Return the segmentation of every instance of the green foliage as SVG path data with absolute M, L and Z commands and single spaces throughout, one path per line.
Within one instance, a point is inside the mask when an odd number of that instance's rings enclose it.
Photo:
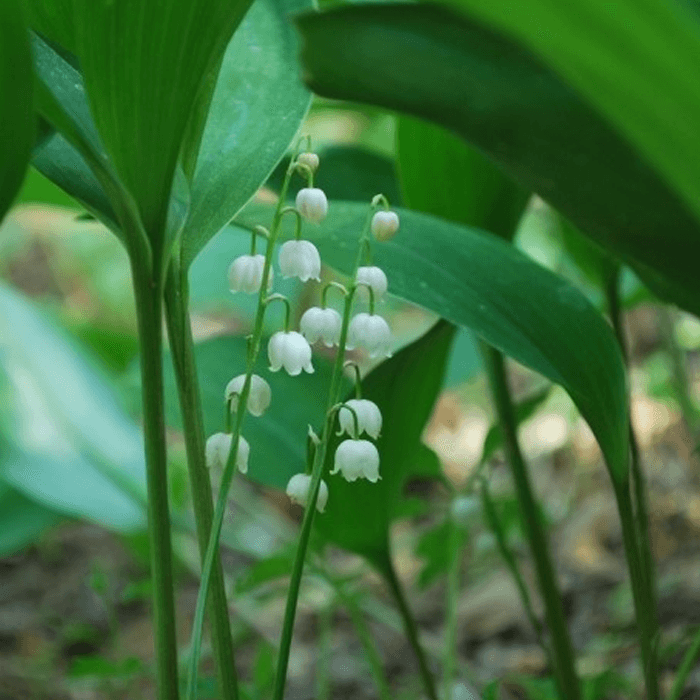
M 21 0 L 4 0 L 0 5 L 0 94 L 4 103 L 0 112 L 0 223 L 21 186 L 26 171 L 35 135 L 35 118 L 33 112 L 33 75 L 28 34 Z
M 393 3 L 382 5 L 356 5 L 302 18 L 299 23 L 304 39 L 305 76 L 314 90 L 326 96 L 368 102 L 429 119 L 461 135 L 488 156 L 525 189 L 539 194 L 565 215 L 578 228 L 631 265 L 658 294 L 692 311 L 700 312 L 698 278 L 694 261 L 700 256 L 697 220 L 677 195 L 613 128 L 547 66 L 512 41 L 475 21 L 437 6 Z M 692 74 L 691 61 L 680 75 L 661 59 L 660 68 L 643 68 L 621 51 L 616 59 L 635 75 L 634 80 L 611 80 L 614 91 L 601 90 L 598 98 L 630 106 L 619 85 L 635 86 L 664 75 L 665 90 L 651 90 L 637 106 L 641 115 L 672 121 L 653 134 L 653 141 L 660 139 L 665 152 L 686 175 L 696 166 L 692 154 L 697 120 L 673 110 L 685 99 L 690 106 L 698 92 L 667 94 Z M 511 18 L 526 17 L 525 26 L 539 42 L 549 37 L 569 52 L 568 33 L 599 38 L 608 49 L 619 50 L 613 38 L 625 21 L 627 9 L 616 15 L 616 5 L 596 1 L 594 11 L 619 24 L 610 36 L 593 30 L 579 20 L 584 2 L 559 7 L 551 12 L 571 13 L 568 31 L 547 33 L 533 18 L 546 15 L 545 2 L 512 4 L 505 1 L 493 4 L 495 14 L 512 5 Z M 659 39 L 644 44 L 644 33 L 633 44 L 640 58 L 659 48 Z M 665 134 L 679 135 L 680 124 L 687 124 L 685 147 L 671 148 Z M 583 52 L 561 54 L 583 62 L 600 56 L 588 48 Z M 643 12 L 629 16 L 629 27 L 650 20 Z M 654 0 L 653 5 L 666 7 L 661 13 L 668 18 L 670 3 Z M 660 110 L 659 94 L 670 99 Z M 530 15 L 532 5 L 540 10 Z M 689 178 L 697 188 L 697 177 Z M 688 26 L 680 34 L 687 37 Z
M 401 510 L 405 485 L 412 477 L 435 478 L 440 474 L 436 456 L 421 443 L 421 433 L 429 417 L 441 386 L 450 345 L 456 328 L 443 320 L 422 337 L 373 370 L 363 381 L 363 397 L 377 404 L 384 418 L 382 433 L 377 442 L 380 458 L 380 481 L 374 484 L 362 479 L 348 483 L 340 475 L 328 476 L 329 501 L 325 514 L 315 520 L 317 530 L 329 541 L 364 556 L 384 572 L 389 558 L 389 525 Z M 329 444 L 327 469 L 331 469 L 334 453 L 341 439 L 335 435 Z
M 36 542 L 45 530 L 56 524 L 60 521 L 60 516 L 54 511 L 27 497 L 21 492 L 11 488 L 4 483 L 0 483 L 0 556 L 5 558 L 31 543 Z
M 580 292 L 564 280 L 533 262 L 506 242 L 481 231 L 406 210 L 400 210 L 401 230 L 392 241 L 375 246 L 373 260 L 387 273 L 393 294 L 437 313 L 453 323 L 469 327 L 486 342 L 565 388 L 591 427 L 600 444 L 614 479 L 623 484 L 627 477 L 628 418 L 624 368 L 616 340 L 608 325 Z M 352 269 L 359 235 L 366 215 L 366 206 L 332 201 L 327 220 L 320 230 L 310 230 L 305 234 L 316 243 L 326 263 L 345 273 Z M 236 221 L 252 226 L 267 216 L 264 209 L 251 205 Z

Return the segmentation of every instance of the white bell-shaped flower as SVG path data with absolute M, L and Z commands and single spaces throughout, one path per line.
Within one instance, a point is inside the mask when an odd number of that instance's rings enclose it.
M 258 417 L 262 415 L 267 409 L 271 401 L 271 388 L 267 381 L 258 375 L 252 374 L 247 406 L 248 412 L 252 415 Z M 230 403 L 232 411 L 236 411 L 238 407 L 238 398 L 243 390 L 246 375 L 242 374 L 232 379 L 228 384 L 225 391 L 225 400 Z
M 281 272 L 284 277 L 298 277 L 303 283 L 310 279 L 320 280 L 321 262 L 318 250 L 314 244 L 305 240 L 290 240 L 281 245 L 279 253 L 279 263 Z
M 322 309 L 318 307 L 310 307 L 302 316 L 300 320 L 300 331 L 311 345 L 321 340 L 327 348 L 338 344 L 340 337 L 342 323 L 342 319 L 339 313 L 333 309 L 329 308 Z
M 250 294 L 257 293 L 260 289 L 262 282 L 265 256 L 258 254 L 256 255 L 243 255 L 236 258 L 232 263 L 229 268 L 228 274 L 229 278 L 229 286 L 232 293 L 241 292 Z M 273 272 L 270 268 L 268 278 L 268 290 L 272 283 Z
M 297 157 L 296 162 L 309 168 L 311 172 L 315 172 L 318 168 L 320 163 L 319 157 L 316 153 L 310 152 L 301 152 Z
M 352 318 L 348 329 L 347 348 L 352 350 L 356 347 L 362 347 L 368 351 L 370 358 L 384 356 L 391 357 L 392 338 L 390 329 L 386 321 L 380 316 L 374 314 L 360 313 Z
M 325 194 L 323 190 L 319 188 L 307 188 L 300 189 L 296 198 L 296 207 L 302 217 L 311 222 L 315 223 L 319 223 L 325 219 L 328 211 L 328 202 Z
M 365 266 L 357 268 L 356 278 L 356 282 L 359 286 L 358 287 L 357 293 L 365 297 L 369 297 L 369 292 L 366 287 L 370 287 L 373 292 L 374 300 L 379 301 L 387 291 L 388 287 L 388 281 L 385 273 L 379 267 L 373 266 Z
M 225 468 L 232 446 L 232 434 L 219 432 L 212 435 L 208 438 L 205 447 L 205 462 L 208 469 L 221 470 Z M 247 473 L 250 448 L 249 443 L 240 435 L 236 461 L 236 466 L 241 473 Z
M 308 504 L 312 476 L 307 474 L 299 473 L 291 477 L 286 488 L 286 493 L 291 501 L 304 507 Z M 321 480 L 318 494 L 316 502 L 316 509 L 323 514 L 327 503 L 329 494 L 328 487 L 325 481 Z
M 338 418 L 340 426 L 340 435 L 344 432 L 354 438 L 358 438 L 361 433 L 365 432 L 374 439 L 377 439 L 381 431 L 382 425 L 382 416 L 379 408 L 374 402 L 364 399 L 350 399 L 338 410 Z M 360 434 L 356 434 L 355 423 L 355 416 L 357 419 L 357 424 Z
M 392 211 L 379 211 L 374 214 L 371 223 L 371 231 L 376 240 L 381 241 L 386 241 L 391 239 L 397 233 L 399 226 L 399 218 L 396 212 Z
M 270 362 L 270 370 L 274 372 L 279 371 L 283 366 L 289 375 L 296 376 L 302 372 L 313 373 L 314 369 L 311 362 L 312 352 L 309 343 L 300 333 L 292 331 L 290 332 L 276 332 L 270 339 L 268 346 L 268 355 Z
M 347 481 L 352 482 L 360 478 L 364 478 L 375 484 L 380 478 L 379 473 L 379 454 L 375 445 L 371 442 L 366 440 L 349 439 L 342 442 L 338 447 L 335 454 L 333 474 L 340 472 Z

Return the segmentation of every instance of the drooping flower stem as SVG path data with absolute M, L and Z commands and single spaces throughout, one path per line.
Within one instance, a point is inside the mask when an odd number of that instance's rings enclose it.
M 158 700 L 179 700 L 176 627 L 172 565 L 171 531 L 168 498 L 167 461 L 163 392 L 162 339 L 162 285 L 138 256 L 132 256 L 132 272 L 140 346 L 144 435 L 148 500 L 148 525 L 151 572 L 153 580 L 153 604 L 157 691 Z
M 209 472 L 205 463 L 205 435 L 191 328 L 188 311 L 189 293 L 187 271 L 180 267 L 177 260 L 172 260 L 165 288 L 165 314 L 184 430 L 184 436 L 200 557 L 203 563 L 213 518 L 212 491 Z M 208 607 L 213 650 L 216 660 L 219 697 L 223 700 L 238 700 L 238 685 L 223 572 L 217 550 L 214 560 Z M 228 416 L 230 421 L 230 410 L 227 405 Z
M 264 316 L 266 307 L 265 302 L 272 263 L 272 258 L 281 223 L 282 213 L 294 168 L 291 164 L 287 171 L 269 233 L 253 329 L 248 345 L 245 380 L 238 402 L 238 408 L 233 429 L 231 450 L 223 472 L 202 569 L 202 576 L 196 604 L 190 647 L 190 660 L 187 687 L 187 700 L 196 700 L 198 670 L 204 614 L 215 558 L 218 551 L 220 534 L 227 505 L 229 491 L 235 470 L 242 426 L 246 414 L 251 385 L 251 378 L 262 341 Z
M 545 608 L 546 618 L 551 636 L 554 666 L 553 671 L 560 696 L 569 700 L 580 700 L 580 687 L 575 668 L 574 653 L 566 622 L 561 594 L 556 579 L 554 568 L 550 559 L 548 542 L 541 522 L 525 462 L 518 443 L 516 418 L 507 378 L 503 354 L 482 342 L 482 350 L 494 404 L 504 437 L 504 447 L 514 481 L 518 500 L 537 575 L 538 585 Z

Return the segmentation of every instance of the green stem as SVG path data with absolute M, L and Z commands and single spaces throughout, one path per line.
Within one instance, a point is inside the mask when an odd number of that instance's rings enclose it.
M 540 520 L 526 465 L 519 446 L 515 413 L 507 381 L 507 377 L 503 355 L 489 346 L 482 344 L 482 348 L 496 411 L 503 431 L 505 450 L 514 480 L 518 499 L 537 575 L 539 587 L 544 604 L 548 626 L 551 634 L 554 666 L 553 670 L 561 699 L 576 700 L 580 699 L 580 689 L 575 667 L 573 648 L 568 631 L 561 597 L 552 563 L 550 559 L 547 539 Z
M 495 537 L 499 551 L 509 570 L 518 589 L 522 604 L 528 618 L 535 632 L 537 640 L 551 666 L 553 666 L 551 652 L 544 638 L 542 625 L 535 614 L 528 591 L 519 569 L 514 555 L 509 546 L 494 504 L 489 493 L 488 483 L 484 480 L 481 492 L 484 515 Z
M 679 700 L 682 694 L 687 679 L 694 667 L 700 656 L 700 628 L 698 628 L 694 638 L 683 659 L 676 675 L 670 695 L 670 700 Z
M 200 395 L 188 309 L 189 290 L 186 270 L 179 267 L 178 261 L 172 260 L 165 287 L 166 319 L 183 423 L 185 444 L 200 556 L 203 564 L 213 518 L 212 490 L 209 473 L 205 463 L 205 436 Z M 209 616 L 214 654 L 217 661 L 217 672 L 219 696 L 223 700 L 238 700 L 238 686 L 223 572 L 217 550 L 214 561 L 209 602 Z
M 409 642 L 418 660 L 419 669 L 426 693 L 431 700 L 437 700 L 438 697 L 433 676 L 428 666 L 427 658 L 419 640 L 417 626 L 409 607 L 401 585 L 391 561 L 388 559 L 382 566 L 381 570 L 389 586 L 403 620 L 405 631 Z
M 444 699 L 450 700 L 456 669 L 458 615 L 457 617 L 458 600 L 460 591 L 460 579 L 462 559 L 461 554 L 465 539 L 465 529 L 452 518 L 449 522 L 449 560 L 447 575 L 445 638 L 443 654 L 444 658 L 443 671 L 443 685 Z
M 153 587 L 154 628 L 158 700 L 177 700 L 179 695 L 178 681 L 177 648 L 170 522 L 168 499 L 167 462 L 164 412 L 162 362 L 162 284 L 141 268 L 136 258 L 132 258 L 132 271 L 135 294 L 138 329 L 141 347 L 140 360 L 141 365 L 143 414 L 148 500 L 148 526 Z

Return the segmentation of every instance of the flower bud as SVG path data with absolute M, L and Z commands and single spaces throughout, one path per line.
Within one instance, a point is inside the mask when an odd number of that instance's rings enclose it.
M 311 172 L 315 172 L 318 168 L 320 163 L 319 158 L 317 154 L 312 152 L 301 152 L 297 157 L 297 163 L 309 168 Z
M 371 358 L 382 356 L 391 357 L 392 336 L 388 324 L 382 317 L 374 314 L 361 313 L 354 316 L 351 321 L 348 329 L 347 348 L 352 349 L 359 347 L 365 348 Z
M 265 260 L 265 256 L 258 254 L 256 255 L 243 255 L 236 258 L 230 266 L 228 271 L 230 289 L 232 293 L 241 292 L 250 294 L 257 293 L 261 288 Z M 272 278 L 273 272 L 270 268 L 268 279 L 268 290 L 272 283 Z
M 298 193 L 296 199 L 296 207 L 302 217 L 313 223 L 319 223 L 325 219 L 328 209 L 328 203 L 325 193 L 320 188 L 303 188 Z
M 209 469 L 222 470 L 225 468 L 231 450 L 233 437 L 231 433 L 223 433 L 219 432 L 212 435 L 207 439 L 205 450 L 205 461 L 206 465 Z M 238 450 L 236 458 L 236 466 L 241 473 L 245 474 L 248 470 L 248 463 L 250 448 L 248 443 L 242 435 L 239 438 Z
M 300 320 L 300 331 L 309 343 L 314 344 L 321 339 L 326 347 L 331 347 L 338 344 L 340 336 L 342 323 L 342 318 L 338 312 L 330 308 L 322 309 L 318 307 L 310 307 L 302 316 Z
M 379 267 L 373 266 L 366 266 L 357 268 L 356 283 L 359 285 L 357 293 L 369 297 L 369 293 L 365 286 L 371 287 L 375 301 L 379 301 L 383 297 L 386 292 L 388 287 L 388 283 L 386 275 Z
M 374 484 L 380 479 L 379 472 L 379 453 L 374 444 L 366 440 L 349 439 L 342 442 L 338 447 L 335 454 L 333 474 L 340 472 L 347 481 L 352 482 L 360 478 L 365 478 Z
M 371 401 L 363 399 L 350 399 L 338 410 L 338 418 L 340 426 L 340 434 L 345 432 L 353 438 L 358 438 L 355 427 L 355 416 L 360 435 L 365 432 L 374 439 L 378 438 L 381 431 L 382 423 L 382 416 L 380 410 L 376 404 Z
M 390 211 L 379 211 L 374 214 L 371 223 L 371 231 L 376 240 L 381 241 L 388 241 L 395 235 L 399 227 L 399 218 L 396 212 Z
M 292 331 L 293 332 L 276 332 L 270 339 L 268 346 L 268 355 L 270 362 L 270 371 L 277 372 L 283 367 L 291 376 L 298 376 L 302 370 L 312 374 L 314 370 L 311 361 L 312 353 L 310 345 L 300 333 Z
M 321 261 L 319 253 L 315 245 L 307 240 L 290 240 L 281 245 L 279 253 L 279 263 L 282 275 L 286 277 L 298 277 L 303 282 L 312 279 L 320 281 Z
M 286 493 L 292 502 L 300 505 L 306 508 L 308 502 L 312 476 L 311 475 L 300 473 L 291 477 L 286 488 Z M 321 480 L 316 503 L 316 508 L 320 513 L 324 512 L 328 499 L 329 493 L 327 485 L 324 480 Z
M 257 417 L 261 416 L 267 409 L 271 401 L 271 389 L 267 381 L 254 373 L 251 377 L 251 381 L 247 405 L 247 409 L 250 414 Z M 225 391 L 225 400 L 230 402 L 232 412 L 238 409 L 238 398 L 242 392 L 245 381 L 245 375 L 239 375 L 231 380 L 228 384 Z

